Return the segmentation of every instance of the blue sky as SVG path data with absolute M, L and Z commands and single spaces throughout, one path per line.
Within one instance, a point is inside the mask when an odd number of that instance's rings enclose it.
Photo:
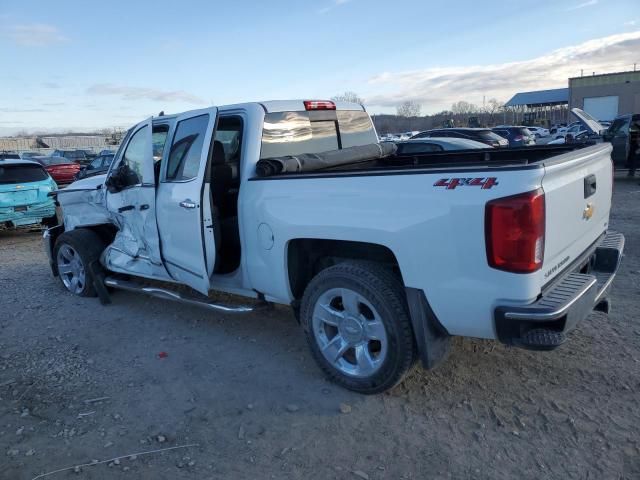
M 534 2 L 383 0 L 247 1 L 224 2 L 191 0 L 142 2 L 113 0 L 89 7 L 89 2 L 0 0 L 0 135 L 18 131 L 84 129 L 129 125 L 158 111 L 175 112 L 209 105 L 281 98 L 326 98 L 350 89 L 365 99 L 369 112 L 392 112 L 405 98 L 419 102 L 424 113 L 442 110 L 458 99 L 482 104 L 482 97 L 506 100 L 518 91 L 566 86 L 566 77 L 580 75 L 580 70 L 601 72 L 627 69 L 640 60 L 640 12 L 638 0 L 566 0 L 562 2 L 539 0 Z

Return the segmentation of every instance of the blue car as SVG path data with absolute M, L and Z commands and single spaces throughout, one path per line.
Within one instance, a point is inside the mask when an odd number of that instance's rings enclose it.
M 51 221 L 56 216 L 54 200 L 48 196 L 49 192 L 57 189 L 57 185 L 42 166 L 36 162 L 17 159 L 0 159 L 0 228 L 14 228 L 24 226 L 33 226 Z

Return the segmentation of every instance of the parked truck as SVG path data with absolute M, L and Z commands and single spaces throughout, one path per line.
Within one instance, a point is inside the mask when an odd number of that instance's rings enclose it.
M 198 305 L 227 314 L 247 312 L 270 303 L 290 305 L 303 327 L 313 357 L 327 376 L 346 388 L 365 393 L 381 392 L 397 384 L 417 360 L 430 369 L 446 358 L 452 336 L 480 337 L 532 350 L 551 350 L 564 343 L 569 332 L 592 310 L 609 311 L 607 292 L 620 262 L 625 238 L 608 228 L 613 181 L 610 145 L 568 145 L 399 155 L 392 144 L 380 144 L 371 120 L 362 105 L 325 101 L 271 101 L 210 108 L 148 119 L 129 129 L 107 174 L 78 181 L 55 194 L 62 211 L 62 223 L 43 234 L 52 270 L 69 292 L 110 302 L 109 289 L 125 289 Z M 221 291 L 247 299 L 239 304 L 219 301 Z

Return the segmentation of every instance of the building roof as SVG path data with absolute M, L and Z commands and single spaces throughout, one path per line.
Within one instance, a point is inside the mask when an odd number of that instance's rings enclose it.
M 558 88 L 560 89 L 555 89 L 527 92 L 520 92 L 513 96 L 505 105 L 506 107 L 521 106 L 540 106 L 551 105 L 568 104 L 569 98 L 569 88 Z
M 640 82 L 640 71 L 627 71 L 625 72 L 616 72 L 603 74 L 582 76 L 569 78 L 569 84 L 571 88 L 577 87 L 590 86 L 609 85 L 636 82 Z

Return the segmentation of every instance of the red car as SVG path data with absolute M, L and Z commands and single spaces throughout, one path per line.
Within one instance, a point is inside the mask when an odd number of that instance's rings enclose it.
M 53 156 L 46 157 L 39 157 L 35 159 L 42 165 L 58 185 L 68 184 L 74 181 L 74 178 L 80 170 L 80 164 L 67 159 L 63 157 Z

